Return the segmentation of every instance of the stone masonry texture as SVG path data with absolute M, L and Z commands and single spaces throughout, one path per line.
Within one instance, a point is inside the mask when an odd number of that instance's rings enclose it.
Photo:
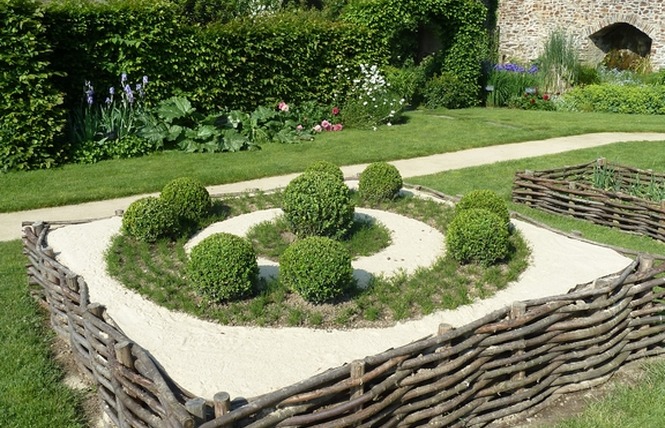
M 582 59 L 594 64 L 601 61 L 605 53 L 590 40 L 589 36 L 610 25 L 620 23 L 630 24 L 648 35 L 652 40 L 650 56 L 654 70 L 665 66 L 665 0 L 499 0 L 497 25 L 499 34 L 499 58 L 501 62 L 519 61 L 528 62 L 535 60 L 542 51 L 545 42 L 552 31 L 563 28 L 579 48 Z

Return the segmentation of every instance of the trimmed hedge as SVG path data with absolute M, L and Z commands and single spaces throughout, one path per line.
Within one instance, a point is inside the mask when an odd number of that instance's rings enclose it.
M 307 301 L 318 304 L 328 302 L 340 297 L 353 287 L 353 270 L 349 253 L 342 243 L 329 238 L 313 236 L 297 241 L 290 245 L 283 253 L 280 258 L 280 268 L 279 279 L 287 288 L 297 293 Z
M 228 233 L 217 233 L 206 238 L 192 249 L 189 258 L 187 268 L 187 275 L 193 287 L 203 296 L 213 302 L 220 302 L 239 299 L 250 295 L 257 287 L 259 276 L 259 270 L 255 252 L 250 242 L 244 238 Z
M 509 232 L 503 220 L 496 214 L 486 209 L 473 208 L 462 211 L 455 215 L 448 227 L 446 235 L 446 245 L 448 253 L 451 257 L 461 263 L 478 263 L 484 265 L 491 265 L 507 257 L 510 249 Z
M 188 97 L 202 112 L 225 109 L 253 110 L 260 104 L 275 104 L 279 101 L 298 102 L 309 100 L 330 101 L 336 84 L 333 78 L 338 65 L 356 68 L 359 63 L 383 62 L 385 54 L 366 29 L 347 23 L 330 21 L 313 12 L 291 11 L 205 26 L 188 25 L 181 17 L 182 9 L 171 2 L 160 0 L 111 0 L 107 2 L 86 2 L 74 7 L 68 2 L 50 2 L 46 19 L 50 39 L 56 53 L 55 69 L 67 73 L 67 77 L 58 80 L 58 86 L 67 93 L 70 104 L 80 101 L 83 80 L 94 80 L 99 88 L 111 86 L 122 72 L 137 76 L 148 75 L 151 82 L 149 95 L 158 100 L 176 95 Z
M 25 170 L 37 168 L 48 168 L 61 162 L 65 151 L 57 140 L 65 125 L 64 112 L 61 108 L 62 96 L 52 85 L 54 75 L 49 62 L 49 44 L 46 38 L 46 31 L 42 23 L 42 13 L 37 2 L 29 0 L 0 0 L 0 171 Z

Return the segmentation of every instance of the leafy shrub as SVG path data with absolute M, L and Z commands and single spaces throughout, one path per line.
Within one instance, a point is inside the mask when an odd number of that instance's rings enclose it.
M 314 172 L 319 172 L 329 174 L 337 178 L 343 182 L 344 180 L 344 176 L 342 170 L 336 165 L 331 162 L 323 160 L 315 162 L 311 164 L 306 168 L 305 173 Z
M 190 255 L 187 266 L 187 272 L 188 278 L 194 288 L 203 296 L 213 302 L 219 302 L 237 299 L 250 295 L 255 289 L 258 283 L 259 270 L 255 252 L 250 242 L 238 236 L 226 233 L 217 233 L 206 238 L 192 249 Z
M 473 262 L 485 265 L 491 265 L 498 261 L 505 259 L 509 253 L 509 232 L 504 220 L 498 215 L 486 209 L 478 208 L 472 208 L 458 212 L 449 225 L 446 234 L 446 245 L 448 254 L 460 263 L 468 263 Z
M 422 102 L 424 88 L 427 80 L 427 76 L 425 64 L 415 65 L 413 59 L 408 59 L 402 67 L 386 67 L 386 79 L 395 94 L 405 99 L 405 103 L 415 107 Z
M 428 108 L 438 108 L 442 107 L 450 109 L 455 109 L 467 107 L 477 104 L 478 98 L 478 87 L 476 83 L 470 84 L 463 81 L 451 72 L 444 72 L 426 82 L 424 93 L 425 103 Z
M 280 270 L 279 277 L 281 282 L 288 288 L 296 292 L 306 300 L 315 303 L 322 303 L 331 301 L 341 296 L 353 286 L 353 269 L 351 265 L 351 258 L 347 249 L 339 242 L 329 238 L 313 236 L 297 241 L 290 245 L 284 252 L 280 258 Z
M 195 225 L 209 213 L 212 203 L 209 193 L 203 184 L 199 181 L 190 177 L 181 177 L 173 180 L 166 184 L 161 191 L 160 198 L 170 205 L 183 225 Z
M 350 197 L 350 192 L 346 184 L 330 174 L 315 171 L 302 174 L 291 181 L 287 186 L 284 192 L 282 202 L 282 208 L 293 232 L 300 237 L 315 235 L 341 238 L 349 231 L 353 223 L 354 207 Z
M 403 185 L 403 181 L 398 169 L 394 166 L 385 162 L 375 162 L 367 166 L 364 171 L 360 174 L 358 188 L 360 196 L 364 199 L 370 201 L 379 201 L 392 199 L 396 197 Z
M 57 140 L 64 126 L 65 120 L 62 94 L 55 90 L 51 82 L 53 76 L 48 57 L 49 45 L 45 37 L 45 29 L 41 21 L 42 13 L 37 2 L 29 0 L 0 0 L 0 146 L 0 170 L 25 170 L 37 168 L 48 168 L 61 162 L 64 154 L 63 145 Z
M 627 114 L 665 114 L 665 86 L 637 85 L 600 84 L 602 85 L 590 85 L 582 87 L 576 87 L 566 92 L 562 97 L 562 109 L 573 111 L 618 113 Z
M 458 213 L 470 209 L 485 209 L 499 216 L 505 226 L 509 223 L 510 219 L 509 211 L 506 202 L 495 193 L 493 191 L 485 189 L 471 191 L 464 195 L 456 205 L 456 213 Z
M 583 64 L 579 67 L 576 84 L 583 86 L 593 84 L 597 84 L 601 83 L 601 79 L 600 74 L 597 67 Z
M 173 237 L 178 226 L 178 217 L 172 206 L 162 199 L 154 197 L 145 197 L 137 200 L 130 204 L 122 218 L 122 229 L 126 234 L 144 242 L 154 242 L 161 238 Z

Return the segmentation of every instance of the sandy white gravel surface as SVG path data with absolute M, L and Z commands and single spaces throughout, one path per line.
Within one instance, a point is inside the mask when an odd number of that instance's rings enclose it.
M 63 264 L 84 277 L 89 286 L 91 301 L 106 304 L 109 314 L 129 337 L 151 352 L 176 382 L 194 394 L 209 399 L 217 392 L 226 391 L 233 397 L 252 397 L 284 387 L 339 365 L 396 347 L 435 333 L 440 323 L 460 326 L 516 301 L 564 293 L 574 286 L 625 268 L 632 261 L 612 250 L 572 239 L 517 220 L 512 221 L 532 247 L 532 261 L 519 280 L 490 298 L 453 310 L 440 311 L 420 319 L 403 322 L 388 328 L 367 328 L 351 330 L 325 330 L 305 328 L 269 328 L 224 326 L 197 319 L 184 313 L 170 312 L 122 286 L 105 273 L 104 253 L 112 237 L 120 230 L 121 218 L 115 217 L 83 224 L 67 226 L 49 232 L 49 242 Z M 379 255 L 368 258 L 368 265 L 362 268 L 372 272 L 386 272 L 396 267 L 389 262 L 401 259 L 408 260 L 412 251 L 428 251 L 430 259 L 415 257 L 416 263 L 426 265 L 432 261 L 431 256 L 443 254 L 442 242 L 419 241 L 417 237 L 438 236 L 424 224 L 382 217 L 382 222 L 397 235 L 402 235 L 414 245 L 398 245 L 391 249 L 403 252 L 388 259 Z M 256 218 L 247 215 L 240 223 L 232 227 L 236 232 L 256 222 Z M 416 268 L 407 263 L 399 268 L 408 269 Z

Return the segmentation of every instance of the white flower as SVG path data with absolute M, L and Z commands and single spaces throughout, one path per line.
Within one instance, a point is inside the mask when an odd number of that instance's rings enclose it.
M 392 126 L 391 122 L 387 122 L 387 126 Z
M 377 129 L 377 128 L 375 125 L 373 128 L 373 131 L 376 131 Z
M 368 104 L 367 101 L 364 101 L 363 104 L 363 106 L 366 106 Z

